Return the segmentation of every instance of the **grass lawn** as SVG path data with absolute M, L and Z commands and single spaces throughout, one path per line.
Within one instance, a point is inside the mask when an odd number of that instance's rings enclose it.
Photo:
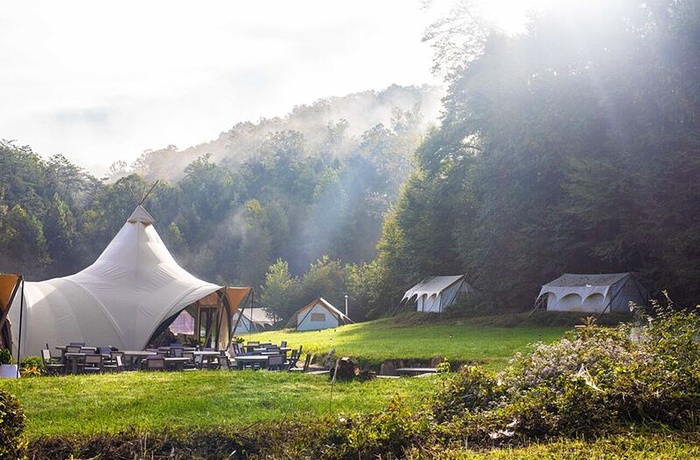
M 369 382 L 337 383 L 331 386 L 327 375 L 302 375 L 283 372 L 224 371 L 190 372 L 131 372 L 96 375 L 26 378 L 14 380 L 0 379 L 0 387 L 8 390 L 17 396 L 23 406 L 27 420 L 26 432 L 30 439 L 43 435 L 80 434 L 115 432 L 129 428 L 148 431 L 157 431 L 164 428 L 177 428 L 240 427 L 254 423 L 296 417 L 314 417 L 320 415 L 350 414 L 382 410 L 392 398 L 397 397 L 416 405 L 430 392 L 439 376 L 422 379 L 377 379 Z
M 436 356 L 446 357 L 450 362 L 468 363 L 473 361 L 493 370 L 501 370 L 516 351 L 524 351 L 530 343 L 540 340 L 550 342 L 561 338 L 564 332 L 571 328 L 560 326 L 517 325 L 510 327 L 501 327 L 474 324 L 464 319 L 447 322 L 412 325 L 401 324 L 389 319 L 349 325 L 320 331 L 298 332 L 290 329 L 243 335 L 243 339 L 278 342 L 286 339 L 290 348 L 302 345 L 305 351 L 323 355 L 335 348 L 337 356 L 350 356 L 358 359 L 364 364 L 376 365 L 390 359 L 416 360 L 427 361 Z
M 0 388 L 7 388 L 20 399 L 28 419 L 27 434 L 31 437 L 51 434 L 113 432 L 130 428 L 156 430 L 166 427 L 232 427 L 289 417 L 314 417 L 320 415 L 380 411 L 395 395 L 419 405 L 423 395 L 431 394 L 437 377 L 425 379 L 380 379 L 363 383 L 329 384 L 327 376 L 299 375 L 277 372 L 202 371 L 196 372 L 129 373 L 8 380 L 0 381 Z M 321 331 L 300 333 L 288 330 L 252 335 L 245 338 L 274 341 L 287 340 L 291 347 L 302 345 L 306 351 L 324 355 L 334 347 L 338 356 L 352 356 L 364 363 L 377 364 L 389 359 L 428 360 L 435 356 L 445 356 L 452 362 L 480 362 L 491 368 L 501 368 L 515 352 L 540 339 L 550 341 L 559 338 L 566 328 L 529 326 L 499 327 L 468 324 L 463 320 L 446 323 L 430 323 L 412 326 L 398 324 L 388 319 Z

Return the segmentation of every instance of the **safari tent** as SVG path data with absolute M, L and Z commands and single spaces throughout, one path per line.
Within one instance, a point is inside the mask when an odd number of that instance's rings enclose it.
M 262 331 L 270 328 L 279 320 L 262 308 L 246 308 L 244 309 L 239 309 L 233 314 L 232 322 L 234 325 L 234 334 L 239 335 L 241 334 Z
M 349 323 L 354 323 L 351 319 L 337 309 L 323 298 L 318 298 L 295 312 L 287 325 L 288 328 L 294 328 L 299 331 L 319 330 L 337 327 Z
M 416 310 L 420 312 L 439 313 L 443 312 L 447 307 L 455 303 L 460 296 L 467 295 L 475 291 L 466 280 L 466 274 L 461 275 L 449 276 L 434 276 L 425 278 L 406 292 L 402 298 L 402 302 L 416 302 Z
M 567 311 L 597 313 L 629 313 L 629 303 L 633 302 L 639 305 L 645 305 L 648 299 L 648 291 L 636 279 L 632 273 L 615 273 L 611 274 L 566 274 L 542 286 L 535 303 L 535 308 L 543 308 L 549 311 Z
M 24 282 L 21 295 L 15 295 L 9 313 L 12 339 L 21 356 L 38 355 L 45 344 L 60 345 L 78 341 L 97 346 L 111 345 L 120 349 L 142 349 L 171 323 L 186 308 L 196 320 L 196 334 L 205 331 L 205 339 L 222 347 L 227 346 L 232 336 L 231 316 L 239 304 L 250 292 L 250 288 L 227 288 L 198 279 L 178 265 L 156 231 L 153 217 L 139 204 L 117 234 L 93 264 L 76 274 L 39 282 Z

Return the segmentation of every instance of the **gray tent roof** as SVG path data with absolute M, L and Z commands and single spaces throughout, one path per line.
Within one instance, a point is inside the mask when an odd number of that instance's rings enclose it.
M 447 276 L 434 276 L 425 278 L 406 292 L 403 297 L 402 301 L 414 297 L 419 297 L 423 295 L 436 295 L 450 287 L 456 283 L 463 281 L 466 283 L 466 275 Z M 467 290 L 471 290 L 471 288 L 467 283 Z
M 627 273 L 601 274 L 565 274 L 558 278 L 544 285 L 544 287 L 581 287 L 590 286 L 609 287 L 632 275 L 629 272 Z

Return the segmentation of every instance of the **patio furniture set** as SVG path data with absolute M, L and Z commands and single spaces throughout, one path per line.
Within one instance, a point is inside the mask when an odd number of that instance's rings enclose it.
M 42 351 L 42 360 L 48 373 L 55 375 L 147 370 L 173 370 L 182 371 L 206 369 L 242 369 L 297 370 L 297 364 L 303 348 L 294 349 L 287 347 L 285 341 L 278 345 L 271 343 L 248 342 L 245 346 L 235 343 L 227 350 L 188 347 L 175 343 L 167 347 L 151 348 L 144 350 L 117 350 L 110 347 L 101 347 L 87 346 L 83 343 L 73 342 L 67 345 L 54 347 L 61 354 L 52 354 L 48 344 Z

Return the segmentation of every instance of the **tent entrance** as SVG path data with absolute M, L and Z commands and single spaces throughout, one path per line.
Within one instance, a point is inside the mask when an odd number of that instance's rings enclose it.
M 16 295 L 22 282 L 22 276 L 17 274 L 4 274 L 0 273 L 0 348 L 10 348 L 12 344 L 12 340 L 11 325 L 9 319 L 9 312 Z
M 225 287 L 196 301 L 163 322 L 149 342 L 150 343 L 157 339 L 159 335 L 168 329 L 181 313 L 186 312 L 193 318 L 193 335 L 187 338 L 194 345 L 218 349 L 226 349 L 232 341 L 235 322 L 234 316 L 239 309 L 243 310 L 244 301 L 252 299 L 252 289 L 248 287 Z

